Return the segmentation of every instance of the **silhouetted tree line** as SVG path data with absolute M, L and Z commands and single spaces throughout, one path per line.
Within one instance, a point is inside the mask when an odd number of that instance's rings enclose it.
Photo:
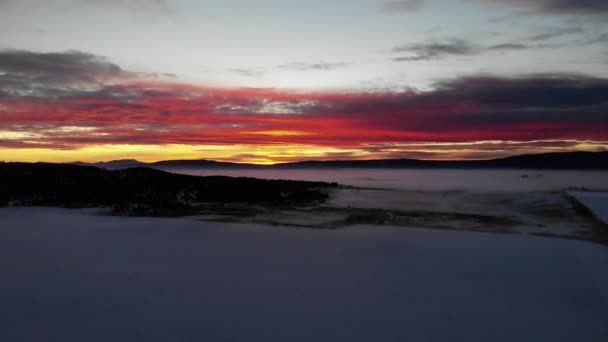
M 143 167 L 112 171 L 93 167 L 64 164 L 34 163 L 0 163 L 0 205 L 30 205 L 78 207 L 111 206 L 118 214 L 177 215 L 194 212 L 198 203 L 231 203 L 280 204 L 324 202 L 328 195 L 320 188 L 337 187 L 336 183 L 313 182 L 282 180 L 266 180 L 251 178 L 238 178 L 219 176 L 202 177 L 174 174 Z

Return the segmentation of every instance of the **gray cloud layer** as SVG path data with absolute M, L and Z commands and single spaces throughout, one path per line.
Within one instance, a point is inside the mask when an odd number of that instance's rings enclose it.
M 492 120 L 500 122 L 546 120 L 550 118 L 555 121 L 579 121 L 583 118 L 605 124 L 608 111 L 608 80 L 580 75 L 556 74 L 541 74 L 510 78 L 486 76 L 458 78 L 437 83 L 434 90 L 420 93 L 411 90 L 404 92 L 390 92 L 383 95 L 346 95 L 338 102 L 325 102 L 303 97 L 292 103 L 287 100 L 280 102 L 260 99 L 237 102 L 239 112 L 262 113 L 295 112 L 308 115 L 365 115 L 385 113 L 389 116 L 396 115 L 395 111 L 424 108 L 441 108 L 441 104 L 446 104 L 446 108 L 455 103 L 475 104 L 471 113 L 463 117 L 457 116 L 457 122 L 462 123 L 468 120 L 479 120 L 482 112 L 484 120 Z M 23 51 L 1 51 L 0 56 L 0 101 L 34 98 L 51 98 L 64 97 L 69 104 L 69 99 L 111 98 L 124 100 L 120 106 L 137 111 L 141 105 L 136 101 L 141 97 L 152 98 L 166 96 L 188 100 L 187 92 L 178 87 L 169 89 L 153 89 L 111 83 L 114 78 L 123 79 L 139 75 L 123 70 L 102 57 L 80 52 L 48 53 L 38 53 Z M 440 51 L 459 54 L 468 53 L 469 49 L 458 48 L 454 49 L 441 47 Z M 83 111 L 99 106 L 98 102 L 88 103 L 77 103 Z M 431 115 L 444 115 L 442 109 L 433 109 Z M 217 108 L 225 106 L 226 102 L 211 106 Z
M 100 83 L 116 78 L 127 77 L 133 74 L 124 71 L 118 66 L 109 62 L 105 58 L 81 52 L 72 51 L 60 53 L 38 53 L 16 50 L 5 50 L 0 52 L 0 90 L 5 94 L 26 94 L 32 96 L 59 96 L 70 93 L 75 89 L 90 89 L 99 88 Z
M 608 84 L 607 79 L 579 75 L 559 74 L 537 74 L 523 77 L 503 78 L 489 76 L 483 77 L 467 77 L 438 83 L 436 93 L 440 97 L 445 96 L 455 98 L 472 100 L 478 103 L 494 107 L 511 108 L 537 108 L 547 109 L 560 108 L 564 109 L 602 106 L 604 110 L 608 110 Z
M 521 8 L 528 10 L 532 14 L 548 14 L 571 15 L 602 16 L 602 17 L 608 15 L 608 1 L 604 0 L 467 0 L 479 2 L 503 4 Z
M 0 0 L 0 9 L 8 11 L 12 10 L 22 12 L 28 12 L 32 10 L 46 10 L 63 11 L 77 7 L 88 7 L 100 9 L 111 9 L 128 12 L 134 14 L 145 14 L 160 15 L 174 17 L 176 13 L 166 0 L 47 0 L 43 1 L 33 0 Z

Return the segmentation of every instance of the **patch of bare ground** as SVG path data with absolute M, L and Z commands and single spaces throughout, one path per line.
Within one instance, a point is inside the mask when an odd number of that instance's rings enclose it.
M 380 206 L 386 203 L 373 201 L 380 191 L 361 191 L 356 193 L 354 197 L 362 197 L 366 205 L 362 207 L 333 203 L 307 207 L 285 206 L 252 206 L 244 204 L 201 205 L 197 218 L 201 220 L 232 223 L 249 223 L 279 226 L 318 229 L 339 229 L 361 224 L 434 229 L 520 234 L 581 240 L 607 244 L 608 238 L 608 230 L 588 213 L 575 207 L 564 194 L 557 192 L 510 193 L 506 194 L 473 194 L 464 192 L 440 193 L 426 193 L 420 198 L 421 193 L 383 191 L 385 197 L 401 199 L 401 205 L 387 208 L 372 208 L 373 202 Z M 438 196 L 451 201 L 436 202 Z M 443 205 L 429 206 L 429 203 L 439 203 Z
M 509 218 L 472 214 L 435 212 L 429 211 L 414 211 L 354 208 L 316 207 L 318 208 L 298 209 L 291 208 L 287 211 L 266 211 L 253 215 L 249 212 L 241 215 L 232 215 L 228 217 L 218 217 L 209 219 L 199 218 L 208 221 L 239 223 L 250 223 L 321 229 L 338 229 L 360 224 L 383 225 L 424 228 L 439 229 L 476 231 L 503 233 L 515 233 L 514 229 L 520 222 Z

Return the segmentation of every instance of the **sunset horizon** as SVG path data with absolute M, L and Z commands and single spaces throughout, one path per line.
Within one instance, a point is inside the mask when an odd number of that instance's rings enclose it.
M 115 159 L 88 159 L 74 160 L 70 159 L 40 160 L 34 158 L 22 160 L 0 159 L 0 162 L 51 163 L 70 164 L 81 163 L 94 165 L 115 162 L 126 162 L 130 161 L 145 164 L 150 164 L 171 161 L 205 161 L 222 163 L 241 164 L 264 166 L 310 162 L 362 162 L 377 161 L 400 160 L 409 160 L 435 162 L 462 162 L 485 161 L 499 160 L 512 157 L 530 156 L 552 154 L 568 154 L 580 152 L 593 153 L 608 153 L 608 151 L 600 150 L 566 150 L 562 151 L 555 151 L 509 154 L 493 157 L 488 157 L 461 159 L 436 156 L 435 158 L 410 158 L 406 157 L 384 158 L 367 157 L 351 158 L 307 158 L 276 161 L 265 160 L 247 161 L 236 160 L 229 158 L 223 160 L 220 156 L 216 159 L 203 157 L 197 158 L 184 158 L 140 159 L 127 157 Z M 169 149 L 168 157 L 176 156 L 173 151 Z M 576 169 L 577 165 L 572 165 L 572 169 Z
M 327 4 L 324 15 L 296 2 L 264 2 L 254 6 L 250 2 L 120 1 L 109 2 L 57 0 L 40 4 L 31 0 L 0 2 L 6 35 L 0 38 L 0 160 L 60 162 L 80 161 L 198 159 L 265 164 L 307 160 L 412 158 L 417 159 L 489 159 L 529 153 L 608 150 L 606 39 L 603 21 L 605 8 L 600 5 L 581 5 L 574 10 L 554 0 L 542 6 L 519 1 L 497 0 L 485 3 L 473 0 L 427 1 L 383 1 L 357 0 L 348 5 L 348 16 L 338 3 Z M 464 18 L 447 17 L 441 22 L 432 21 L 449 8 Z M 65 22 L 81 26 L 74 32 Z

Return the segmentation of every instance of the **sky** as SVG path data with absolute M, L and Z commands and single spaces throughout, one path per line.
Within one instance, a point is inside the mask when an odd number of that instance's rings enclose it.
M 304 160 L 409 158 L 428 159 L 487 159 L 527 153 L 608 150 L 608 0 L 340 0 L 174 0 L 0 0 L 0 160 L 64 162 L 77 161 L 203 159 L 264 164 Z

